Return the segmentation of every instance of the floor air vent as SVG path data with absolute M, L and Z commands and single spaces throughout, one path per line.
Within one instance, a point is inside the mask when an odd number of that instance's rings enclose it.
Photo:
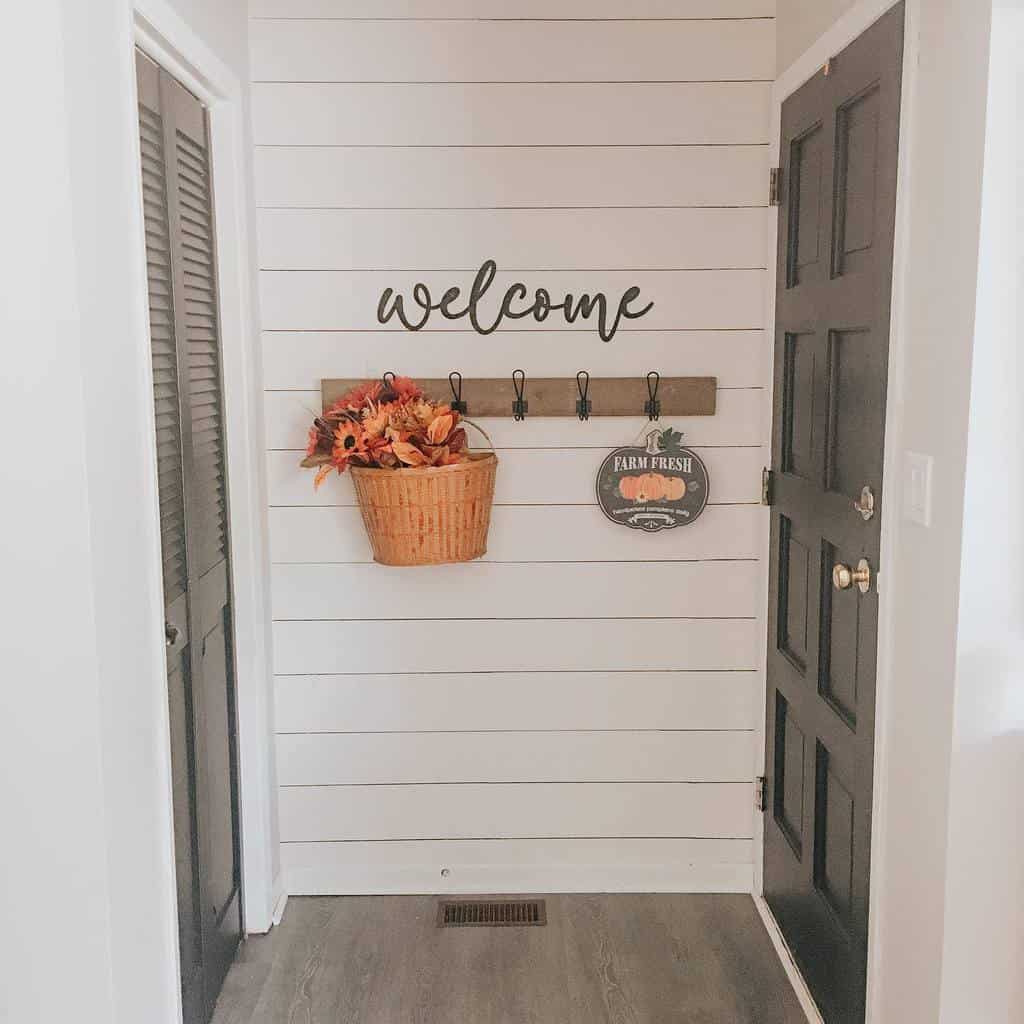
M 530 900 L 479 901 L 475 900 L 440 901 L 438 907 L 437 926 L 442 928 L 453 927 L 518 927 L 547 925 L 545 900 Z

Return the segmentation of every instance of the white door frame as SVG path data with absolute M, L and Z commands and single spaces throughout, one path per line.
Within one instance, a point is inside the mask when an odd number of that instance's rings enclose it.
M 193 92 L 209 110 L 225 412 L 232 569 L 235 667 L 236 671 L 243 919 L 246 932 L 266 932 L 279 917 L 286 897 L 279 867 L 274 780 L 268 560 L 265 469 L 263 461 L 262 368 L 256 350 L 259 326 L 255 305 L 250 242 L 244 92 L 238 79 L 164 0 L 133 0 L 135 44 Z M 138 231 L 141 239 L 144 229 L 140 202 Z
M 867 1022 L 880 1022 L 876 988 L 882 967 L 882 944 L 879 929 L 879 909 L 885 865 L 880 836 L 887 796 L 890 729 L 888 698 L 893 684 L 891 649 L 894 624 L 893 608 L 886 598 L 885 581 L 891 577 L 899 502 L 890 497 L 881 508 L 881 550 L 879 572 L 878 660 L 876 686 L 875 752 L 874 757 L 867 993 Z M 908 259 L 908 186 L 911 169 L 909 140 L 918 50 L 917 33 L 919 0 L 906 0 L 891 312 L 883 472 L 889 496 L 895 495 L 899 477 L 903 414 L 902 410 L 905 282 Z M 780 166 L 779 146 L 782 103 L 899 1 L 897 0 L 859 0 L 776 79 L 771 92 L 768 167 Z M 763 815 L 758 815 L 755 829 L 754 898 L 810 1022 L 822 1020 L 763 896 Z M 766 291 L 766 342 L 774 353 L 775 293 L 777 262 L 778 218 L 773 216 L 769 227 L 768 284 Z M 769 453 L 771 448 L 770 416 L 774 375 L 769 373 L 766 385 L 768 420 L 764 436 Z M 762 707 L 759 771 L 764 771 L 765 727 Z M 770 554 L 769 537 L 763 537 L 762 560 L 767 578 Z M 766 692 L 766 669 L 762 662 L 762 693 Z

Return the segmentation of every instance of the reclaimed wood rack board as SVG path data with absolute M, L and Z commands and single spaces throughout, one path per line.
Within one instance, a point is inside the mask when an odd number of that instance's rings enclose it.
M 660 377 L 653 392 L 646 377 L 590 377 L 585 383 L 586 397 L 590 404 L 589 416 L 637 417 L 647 415 L 646 405 L 652 396 L 658 401 L 660 417 L 715 415 L 716 407 L 717 377 Z M 520 386 L 521 397 L 527 405 L 526 414 L 531 417 L 574 417 L 578 415 L 577 404 L 581 397 L 581 385 L 576 377 L 527 378 Z M 512 417 L 517 396 L 516 387 L 511 377 L 503 378 L 462 378 L 461 383 L 461 400 L 466 406 L 465 415 L 481 417 Z M 321 386 L 324 410 L 351 389 L 366 379 L 325 379 Z M 454 399 L 452 383 L 446 378 L 416 380 L 427 395 L 436 400 Z

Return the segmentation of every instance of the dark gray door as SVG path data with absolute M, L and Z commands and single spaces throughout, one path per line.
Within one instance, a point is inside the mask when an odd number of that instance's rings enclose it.
M 198 100 L 145 55 L 136 53 L 162 544 L 182 991 L 186 1024 L 208 1021 L 241 935 L 235 696 L 223 406 L 209 152 L 206 113 Z
M 771 554 L 768 628 L 766 808 L 764 860 L 764 893 L 828 1022 L 858 1022 L 864 1020 L 878 615 L 876 571 L 879 563 L 882 472 L 904 11 L 900 3 L 783 103 L 781 133 L 782 176 L 775 340 Z

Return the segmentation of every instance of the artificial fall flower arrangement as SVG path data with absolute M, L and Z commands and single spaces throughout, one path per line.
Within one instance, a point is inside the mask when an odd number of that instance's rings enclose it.
M 318 468 L 313 484 L 317 489 L 333 470 L 342 475 L 349 466 L 395 470 L 456 465 L 470 460 L 465 430 L 460 424 L 460 415 L 447 405 L 427 399 L 418 385 L 408 378 L 389 376 L 386 381 L 369 382 L 353 388 L 315 419 L 309 431 L 303 468 Z
M 353 388 L 313 421 L 302 466 L 317 469 L 315 484 L 317 488 L 333 470 L 340 474 L 351 468 L 355 495 L 376 562 L 396 566 L 430 565 L 467 561 L 485 555 L 497 464 L 495 453 L 470 452 L 460 416 L 447 404 L 430 400 L 412 380 L 387 374 L 386 378 Z

